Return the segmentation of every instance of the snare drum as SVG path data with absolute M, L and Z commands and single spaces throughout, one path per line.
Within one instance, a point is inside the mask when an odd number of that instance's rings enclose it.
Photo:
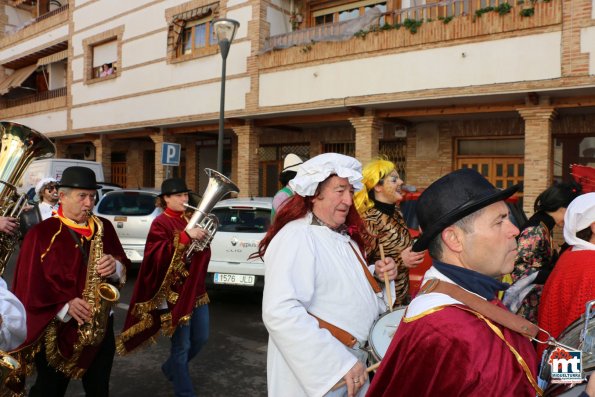
M 406 306 L 401 306 L 393 309 L 393 311 L 384 313 L 382 316 L 375 321 L 371 329 L 368 340 L 371 348 L 371 361 L 374 363 L 381 361 L 385 355 L 392 339 L 405 313 Z
M 587 327 L 586 337 L 581 335 L 584 331 L 585 325 L 585 316 L 583 315 L 562 332 L 557 340 L 561 343 L 574 349 L 582 351 L 582 368 L 585 375 L 591 375 L 595 369 L 595 318 L 590 318 Z M 565 384 L 559 383 L 557 384 L 549 384 L 545 390 L 544 396 L 578 396 L 586 387 L 586 383 L 578 384 Z M 549 347 L 546 351 L 542 365 L 542 377 L 549 382 L 550 380 L 548 359 L 551 353 L 557 347 Z

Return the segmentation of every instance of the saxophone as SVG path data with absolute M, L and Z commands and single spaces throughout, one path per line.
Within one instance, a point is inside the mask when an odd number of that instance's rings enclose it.
M 103 223 L 99 218 L 91 214 L 90 216 L 93 220 L 96 226 L 96 231 L 95 236 L 91 242 L 87 267 L 87 274 L 82 298 L 91 306 L 91 320 L 79 326 L 78 331 L 79 339 L 79 343 L 84 346 L 96 346 L 100 344 L 104 338 L 111 307 L 116 304 L 120 297 L 120 293 L 116 287 L 104 281 L 97 271 L 97 263 L 103 255 Z

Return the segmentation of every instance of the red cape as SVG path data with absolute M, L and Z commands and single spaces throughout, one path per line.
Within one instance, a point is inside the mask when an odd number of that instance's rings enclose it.
M 25 236 L 16 265 L 13 284 L 13 291 L 25 307 L 27 314 L 27 340 L 15 351 L 24 351 L 37 348 L 37 342 L 45 342 L 41 338 L 56 315 L 71 299 L 82 296 L 87 274 L 87 264 L 68 229 L 58 218 L 52 217 L 33 227 Z M 77 337 L 78 324 L 72 319 L 66 323 L 58 322 L 57 338 L 56 342 L 60 358 L 71 358 L 73 347 Z M 104 226 L 103 247 L 104 254 L 111 254 L 127 268 L 130 263 L 120 243 L 112 224 L 104 218 L 100 218 Z M 92 348 L 83 355 L 84 361 L 79 363 L 85 370 L 93 360 L 96 348 Z M 84 249 L 88 252 L 90 242 L 85 240 Z
M 117 337 L 117 349 L 120 354 L 125 354 L 153 339 L 160 329 L 166 335 L 172 335 L 178 325 L 188 321 L 194 308 L 208 302 L 205 284 L 207 270 L 211 252 L 209 247 L 202 251 L 194 254 L 189 265 L 181 262 L 171 264 L 175 251 L 183 252 L 186 246 L 180 242 L 180 234 L 186 226 L 187 220 L 180 216 L 174 217 L 164 212 L 153 221 L 146 243 L 144 257 L 140 269 L 122 334 Z M 167 299 L 167 309 L 159 309 L 164 299 Z
M 511 351 L 486 323 L 471 313 L 456 306 L 447 306 L 442 309 L 438 308 L 409 322 L 401 322 L 368 392 L 367 397 L 388 396 L 446 396 L 450 397 L 487 396 L 535 396 L 536 394 L 519 363 Z M 521 355 L 535 377 L 537 366 L 536 354 L 528 339 L 510 330 L 498 326 L 505 338 Z
M 538 325 L 556 338 L 585 312 L 585 303 L 595 298 L 595 251 L 591 250 L 572 251 L 568 249 L 561 256 L 557 262 L 544 287 L 540 303 L 538 315 Z M 539 354 L 543 353 L 544 348 L 541 344 L 538 349 Z

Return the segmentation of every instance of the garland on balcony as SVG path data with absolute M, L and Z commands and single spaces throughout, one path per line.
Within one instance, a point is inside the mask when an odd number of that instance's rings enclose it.
M 363 39 L 365 39 L 368 33 L 390 30 L 395 29 L 397 30 L 403 27 L 408 30 L 413 34 L 417 33 L 418 28 L 425 22 L 432 22 L 434 19 L 421 19 L 419 20 L 407 18 L 402 23 L 396 23 L 392 24 L 386 23 L 380 26 L 373 26 L 366 30 L 360 30 L 354 33 L 354 36 Z M 497 12 L 500 16 L 505 15 L 511 12 L 513 7 L 508 3 L 503 3 L 496 6 L 489 6 L 476 10 L 473 17 L 473 21 L 485 14 L 491 12 Z M 528 0 L 532 7 L 523 7 L 518 14 L 524 17 L 529 17 L 534 15 L 535 11 L 534 4 L 539 0 Z M 443 17 L 441 16 L 436 18 L 446 24 L 453 20 L 454 16 Z M 517 2 L 517 5 L 525 4 L 523 0 Z M 551 2 L 551 0 L 541 0 L 542 2 L 547 3 Z

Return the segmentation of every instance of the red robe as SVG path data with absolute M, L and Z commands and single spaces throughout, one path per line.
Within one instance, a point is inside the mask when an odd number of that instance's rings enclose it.
M 544 287 L 538 314 L 538 323 L 539 327 L 549 332 L 552 337 L 557 338 L 562 332 L 585 312 L 585 303 L 595 298 L 595 251 L 587 250 L 573 251 L 569 249 L 564 252 L 557 262 Z M 543 352 L 544 346 L 539 344 L 538 350 L 539 356 Z
M 183 231 L 187 224 L 187 220 L 182 213 L 177 213 L 168 209 L 153 221 L 146 241 L 144 256 L 139 272 L 123 331 L 117 338 L 117 349 L 120 354 L 128 353 L 149 341 L 153 342 L 160 329 L 164 335 L 171 336 L 178 325 L 189 321 L 194 308 L 209 302 L 205 284 L 207 269 L 211 254 L 210 247 L 195 253 L 192 257 L 189 265 L 182 260 L 172 264 L 174 255 L 183 253 L 190 242 L 188 235 Z M 167 300 L 167 309 L 160 309 L 163 300 Z
M 436 308 L 411 319 L 407 322 L 401 322 L 368 392 L 367 397 L 388 396 L 433 396 L 464 397 L 473 396 L 535 396 L 536 394 L 519 363 L 509 348 L 484 321 L 468 311 L 454 305 Z M 496 326 L 507 340 L 523 358 L 535 378 L 537 366 L 536 354 L 528 338 L 500 326 Z
M 78 340 L 78 325 L 74 319 L 64 323 L 58 320 L 52 321 L 65 304 L 76 297 L 81 297 L 86 283 L 87 265 L 82 254 L 68 228 L 58 217 L 52 217 L 33 227 L 25 236 L 17 262 L 14 276 L 13 291 L 25 307 L 27 314 L 27 339 L 15 352 L 24 359 L 27 353 L 30 361 L 37 350 L 44 345 L 49 363 L 69 376 L 76 378 L 81 377 L 92 362 L 99 347 L 86 347 L 76 362 L 67 360 L 73 355 L 73 346 Z M 104 218 L 98 218 L 103 222 L 104 233 L 103 240 L 103 254 L 110 254 L 127 268 L 129 263 L 112 224 Z M 77 234 L 83 245 L 85 252 L 89 252 L 90 242 Z M 55 335 L 54 343 L 47 335 Z

